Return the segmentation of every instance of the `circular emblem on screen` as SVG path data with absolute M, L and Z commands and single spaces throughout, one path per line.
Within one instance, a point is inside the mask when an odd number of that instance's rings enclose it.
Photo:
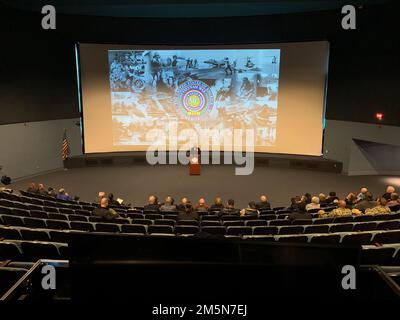
M 176 101 L 176 105 L 182 115 L 189 119 L 196 119 L 200 118 L 209 113 L 212 109 L 214 105 L 214 97 L 210 88 L 207 84 L 201 81 L 197 80 L 189 80 L 180 85 L 177 89 L 175 97 Z
M 134 84 L 135 88 L 140 89 L 142 89 L 144 86 L 144 82 L 142 80 L 138 79 L 137 78 L 134 82 Z

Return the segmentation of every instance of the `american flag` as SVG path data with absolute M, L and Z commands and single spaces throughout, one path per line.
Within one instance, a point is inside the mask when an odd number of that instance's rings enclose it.
M 70 151 L 69 145 L 66 132 L 66 129 L 64 129 L 62 144 L 61 152 L 62 158 L 63 162 L 64 161 L 69 157 Z

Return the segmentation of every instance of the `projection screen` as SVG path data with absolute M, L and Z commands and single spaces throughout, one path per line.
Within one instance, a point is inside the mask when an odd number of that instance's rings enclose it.
M 329 43 L 325 41 L 310 42 L 254 45 L 178 47 L 89 44 L 79 44 L 80 82 L 81 86 L 84 147 L 86 153 L 129 151 L 146 151 L 153 142 L 150 132 L 165 132 L 166 149 L 174 151 L 189 141 L 178 135 L 189 128 L 199 133 L 203 130 L 226 132 L 254 130 L 254 152 L 308 155 L 321 156 L 326 85 L 329 51 Z M 235 149 L 233 144 L 221 142 L 221 150 Z

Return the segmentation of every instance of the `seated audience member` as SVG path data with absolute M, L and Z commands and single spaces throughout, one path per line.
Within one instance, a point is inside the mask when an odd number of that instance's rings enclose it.
M 300 211 L 300 208 L 301 198 L 298 196 L 291 198 L 291 205 L 286 209 L 293 211 L 291 212 L 296 212 Z
M 42 195 L 46 195 L 47 196 L 48 194 L 46 190 L 45 189 L 43 184 L 38 184 L 38 188 L 37 193 Z
M 203 197 L 198 200 L 198 204 L 195 206 L 195 210 L 198 212 L 208 212 L 209 207 L 208 206 L 206 203 L 204 198 Z
M 181 199 L 181 203 L 178 206 L 178 212 L 179 210 L 178 216 L 178 220 L 197 220 L 199 219 L 199 215 L 197 211 L 194 211 L 192 206 L 188 199 L 184 197 L 184 198 Z
M 106 193 L 104 191 L 100 191 L 98 194 L 98 197 L 96 202 L 97 202 L 99 206 L 100 204 L 102 199 L 106 197 Z
M 329 195 L 326 200 L 327 204 L 331 204 L 336 203 L 339 199 L 336 194 L 337 193 L 333 191 L 329 193 Z
M 320 208 L 319 197 L 315 196 L 313 198 L 312 196 L 311 203 L 307 204 L 305 208 L 307 212 L 308 211 L 314 209 L 318 209 Z
M 171 196 L 167 196 L 165 199 L 164 204 L 161 205 L 159 209 L 162 212 L 173 212 L 177 210 L 176 204 L 175 206 L 174 204 L 174 200 Z
M 352 213 L 351 209 L 347 208 L 347 205 L 345 200 L 339 200 L 337 204 L 338 204 L 338 207 L 330 212 L 327 216 L 331 217 L 342 216 L 352 215 Z
M 391 199 L 387 204 L 388 207 L 393 207 L 398 206 L 400 205 L 399 194 L 398 194 L 394 192 L 391 195 Z
M 222 215 L 239 215 L 240 213 L 240 211 L 239 210 L 234 208 L 234 201 L 233 199 L 229 199 L 226 206 L 222 209 L 221 214 Z
M 209 211 L 211 212 L 215 211 L 216 212 L 221 212 L 223 210 L 224 206 L 221 198 L 220 197 L 216 197 L 214 201 L 214 204 L 210 206 Z
M 271 206 L 266 195 L 261 195 L 260 198 L 260 202 L 256 203 L 256 208 L 259 210 L 270 210 L 271 208 Z
M 306 211 L 306 208 L 307 204 L 311 203 L 311 194 L 307 193 L 303 195 L 298 203 L 299 211 Z
M 117 212 L 109 207 L 109 202 L 108 198 L 104 197 L 105 198 L 102 198 L 100 202 L 100 206 L 95 208 L 92 213 L 94 215 L 102 218 L 109 219 L 118 218 L 119 216 Z
M 66 193 L 64 188 L 60 188 L 56 198 L 60 200 L 71 201 L 72 201 L 72 198 L 68 195 L 70 194 Z
M 254 201 L 250 201 L 252 202 L 249 202 L 248 207 L 241 210 L 240 213 L 241 216 L 258 216 L 259 214 L 259 212 L 256 207 L 256 203 Z
M 109 205 L 115 206 L 119 206 L 121 205 L 115 198 L 114 200 L 114 195 L 115 194 L 111 193 L 108 195 Z
M 27 192 L 32 193 L 36 193 L 38 192 L 38 188 L 35 183 L 33 183 L 33 182 L 29 184 L 29 188 L 28 186 Z
M 376 207 L 378 204 L 378 202 L 373 200 L 373 195 L 369 192 L 367 192 L 364 200 L 362 200 L 355 205 L 354 208 L 359 210 L 363 212 L 367 211 L 365 210 L 367 209 Z
M 381 197 L 378 201 L 378 205 L 372 208 L 368 208 L 365 210 L 365 214 L 368 215 L 369 215 L 387 214 L 391 212 L 390 208 L 387 205 L 388 201 L 383 197 Z
M 57 193 L 55 189 L 51 187 L 49 187 L 47 191 L 47 194 L 52 197 L 56 198 L 57 197 Z
M 347 208 L 352 209 L 355 205 L 357 202 L 357 198 L 354 193 L 349 193 L 346 197 L 345 199 L 347 207 Z
M 319 202 L 320 206 L 325 206 L 327 205 L 326 196 L 324 193 L 320 193 L 318 197 L 319 197 Z
M 386 191 L 382 196 L 384 198 L 388 201 L 392 200 L 391 199 L 391 194 L 395 192 L 395 188 L 392 186 L 387 186 Z
M 148 197 L 148 204 L 144 206 L 144 211 L 159 211 L 159 209 L 158 198 L 156 196 L 152 195 Z
M 183 212 L 193 209 L 191 204 L 187 197 L 183 197 L 180 202 L 180 203 L 177 207 L 178 211 Z
M 367 192 L 368 192 L 368 189 L 366 187 L 362 187 L 360 190 L 360 192 L 357 196 L 357 202 L 359 202 L 363 200 L 365 200 Z

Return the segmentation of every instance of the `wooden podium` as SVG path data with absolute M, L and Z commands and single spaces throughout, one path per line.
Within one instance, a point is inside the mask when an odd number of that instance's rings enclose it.
M 190 153 L 189 166 L 189 174 L 192 175 L 200 175 L 201 170 L 200 157 L 200 149 L 198 148 L 192 148 Z
M 189 163 L 189 174 L 192 175 L 200 175 L 201 169 L 201 167 L 199 163 Z

